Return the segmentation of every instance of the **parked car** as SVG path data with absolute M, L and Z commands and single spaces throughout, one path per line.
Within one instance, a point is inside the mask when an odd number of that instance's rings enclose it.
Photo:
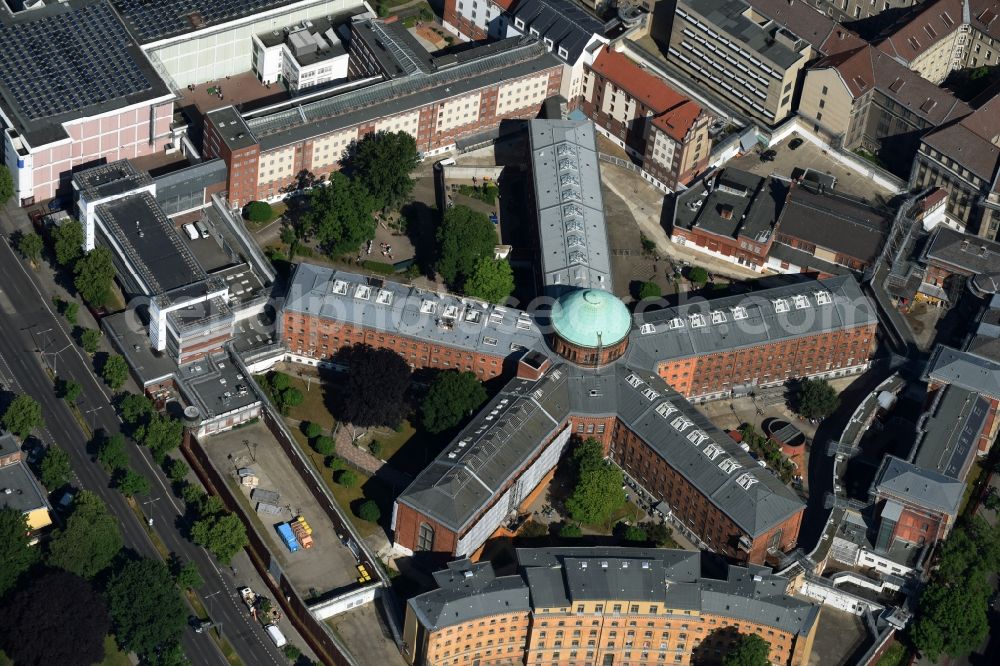
M 206 239 L 210 237 L 209 229 L 205 223 L 199 220 L 195 224 L 196 227 L 200 234 L 203 239 Z
M 67 202 L 63 199 L 58 197 L 51 200 L 48 204 L 48 208 L 50 212 L 55 212 L 63 210 L 66 208 Z
M 804 143 L 803 139 L 799 138 L 795 138 L 790 141 L 788 146 L 790 150 L 795 150 L 799 147 Z
M 771 149 L 763 151 L 760 155 L 760 160 L 766 162 L 773 161 L 777 154 L 776 150 Z
M 199 234 L 194 224 L 188 223 L 183 225 L 183 229 L 185 233 L 190 240 L 195 240 L 199 238 Z

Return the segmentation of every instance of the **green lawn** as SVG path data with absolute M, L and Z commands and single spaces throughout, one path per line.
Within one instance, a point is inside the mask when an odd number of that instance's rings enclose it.
M 105 637 L 104 642 L 105 654 L 104 659 L 100 662 L 100 666 L 132 666 L 132 663 L 126 654 L 119 649 L 113 636 L 110 635 Z
M 304 398 L 303 404 L 290 408 L 287 416 L 300 421 L 312 421 L 320 424 L 326 432 L 331 432 L 336 422 L 329 410 L 328 396 L 329 390 L 317 379 L 308 380 L 289 374 L 292 385 L 300 390 Z
M 605 534 L 610 534 L 617 523 L 623 520 L 629 520 L 633 525 L 637 518 L 643 515 L 642 511 L 632 502 L 627 502 L 611 514 L 610 518 L 604 524 L 584 524 L 580 527 L 586 532 Z

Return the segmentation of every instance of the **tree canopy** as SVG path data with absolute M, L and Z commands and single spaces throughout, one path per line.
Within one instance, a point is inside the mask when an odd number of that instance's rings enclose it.
M 101 332 L 96 329 L 91 329 L 89 328 L 82 331 L 80 335 L 80 341 L 85 352 L 92 355 L 98 350 L 101 337 Z
M 473 373 L 450 370 L 438 373 L 433 380 L 421 406 L 423 427 L 428 431 L 435 434 L 449 429 L 459 424 L 465 416 L 486 402 L 487 394 L 483 385 Z
M 139 425 L 135 431 L 135 439 L 148 448 L 157 462 L 161 462 L 166 454 L 180 446 L 183 436 L 183 423 L 177 419 L 164 413 L 154 412 L 145 424 Z
M 9 507 L 0 508 L 0 597 L 6 594 L 17 582 L 20 576 L 28 570 L 35 562 L 38 556 L 38 550 L 29 545 L 28 528 L 25 517 L 21 512 Z
M 40 404 L 28 395 L 23 393 L 16 396 L 8 406 L 0 420 L 0 425 L 6 430 L 11 432 L 23 440 L 28 437 L 35 428 L 45 426 Z
M 118 408 L 123 421 L 131 426 L 135 427 L 143 423 L 151 416 L 154 411 L 154 407 L 152 402 L 146 395 L 131 393 L 126 393 L 118 399 Z
M 384 426 L 394 427 L 400 424 L 407 415 L 409 409 L 406 396 L 411 380 L 411 370 L 405 360 L 395 352 L 387 349 L 378 349 L 361 343 L 341 349 L 337 356 L 337 361 L 347 366 L 346 378 L 343 383 L 344 399 L 339 403 L 338 420 L 362 427 Z
M 120 492 L 127 497 L 132 497 L 136 495 L 148 493 L 150 489 L 150 485 L 147 478 L 131 469 L 125 469 L 119 471 L 115 479 L 115 485 Z
M 723 659 L 723 666 L 769 666 L 770 644 L 761 637 L 755 634 L 742 634 L 736 647 L 728 652 Z
M 362 185 L 373 197 L 376 208 L 386 209 L 398 206 L 411 194 L 414 184 L 410 176 L 418 163 L 418 153 L 414 138 L 405 131 L 390 132 L 385 130 L 367 134 L 349 147 L 344 165 L 346 171 Z
M 43 240 L 37 233 L 29 232 L 21 235 L 18 241 L 18 249 L 22 254 L 26 258 L 33 262 L 37 262 L 41 256 L 41 252 L 44 246 Z
M 110 580 L 106 593 L 115 635 L 120 645 L 127 651 L 134 651 L 141 655 L 151 655 L 158 646 L 170 644 L 179 637 L 185 625 L 186 610 L 174 581 L 166 565 L 162 561 L 143 558 L 127 562 Z
M 102 662 L 104 655 L 104 639 L 111 625 L 106 605 L 100 594 L 86 580 L 65 571 L 49 571 L 34 579 L 4 604 L 3 621 L 0 625 L 0 644 L 11 659 L 20 666 L 45 666 L 56 664 L 63 666 L 88 666 Z
M 477 263 L 472 273 L 465 282 L 464 290 L 467 295 L 481 299 L 491 303 L 502 303 L 510 296 L 514 289 L 514 278 L 510 263 L 505 259 L 496 260 L 490 257 L 482 257 Z
M 662 295 L 662 291 L 658 284 L 654 282 L 648 281 L 641 284 L 638 291 L 638 296 L 639 300 L 643 300 L 653 298 L 660 298 Z
M 803 382 L 798 393 L 798 412 L 807 419 L 824 419 L 837 409 L 840 399 L 833 387 L 826 380 L 818 379 L 811 379 Z
M 599 441 L 591 438 L 577 445 L 571 454 L 570 461 L 576 476 L 576 482 L 565 504 L 573 520 L 584 523 L 597 524 L 607 522 L 613 513 L 625 503 L 622 471 L 604 459 L 603 447 Z
M 357 513 L 358 517 L 369 522 L 377 522 L 381 516 L 381 512 L 377 504 L 374 500 L 367 500 L 359 505 Z
M 0 165 L 0 204 L 5 204 L 14 194 L 14 188 L 12 175 L 9 169 L 6 165 Z
M 255 222 L 262 222 L 268 220 L 272 216 L 273 212 L 272 206 L 268 203 L 264 201 L 252 201 L 247 203 L 243 210 L 243 215 L 245 219 Z
M 698 266 L 694 266 L 689 269 L 688 278 L 689 280 L 696 285 L 704 285 L 709 280 L 709 274 L 705 268 Z
M 117 519 L 109 513 L 103 501 L 91 492 L 83 490 L 78 493 L 73 504 L 73 510 L 66 522 L 65 528 L 55 531 L 49 543 L 48 563 L 87 579 L 93 578 L 96 574 L 108 567 L 124 544 Z
M 103 305 L 110 298 L 112 283 L 116 274 L 111 251 L 107 248 L 102 246 L 94 249 L 87 253 L 74 264 L 74 286 L 87 303 L 97 306 Z
M 127 363 L 124 358 L 120 355 L 115 354 L 108 357 L 103 364 L 101 370 L 101 375 L 105 382 L 114 390 L 121 388 L 127 380 L 129 371 Z
M 494 226 L 486 216 L 465 206 L 458 205 L 450 208 L 445 212 L 437 234 L 439 253 L 436 269 L 449 285 L 461 285 L 475 270 L 481 258 L 494 258 L 494 250 L 498 240 Z
M 376 225 L 372 213 L 377 207 L 376 202 L 364 185 L 340 172 L 334 172 L 330 177 L 328 185 L 310 190 L 308 206 L 301 216 L 301 231 L 306 235 L 314 235 L 325 252 L 332 257 L 355 251 L 364 243 L 375 236 Z
M 119 470 L 123 470 L 128 467 L 129 461 L 125 446 L 125 439 L 120 433 L 116 433 L 110 437 L 104 438 L 98 446 L 98 451 L 97 456 L 99 461 L 109 473 L 113 473 Z
M 68 454 L 56 445 L 48 447 L 40 463 L 40 479 L 45 488 L 52 491 L 65 485 L 69 480 L 72 474 L 72 470 Z
M 66 220 L 52 231 L 53 247 L 57 263 L 62 266 L 71 266 L 83 255 L 84 233 L 82 225 L 77 220 Z
M 222 563 L 228 565 L 234 556 L 247 545 L 248 541 L 244 524 L 237 515 L 231 512 L 226 511 L 202 517 L 193 523 L 191 530 L 192 541 L 205 547 Z
M 282 414 L 287 414 L 289 408 L 301 404 L 304 398 L 300 390 L 292 385 L 291 378 L 286 374 L 272 371 L 260 378 L 259 383 L 264 391 Z
M 936 661 L 942 653 L 957 658 L 968 653 L 980 644 L 988 632 L 988 601 L 992 591 L 987 576 L 1000 568 L 1000 527 L 990 525 L 979 516 L 954 530 L 942 548 L 937 570 L 919 598 L 915 621 L 908 627 L 914 644 L 926 658 Z

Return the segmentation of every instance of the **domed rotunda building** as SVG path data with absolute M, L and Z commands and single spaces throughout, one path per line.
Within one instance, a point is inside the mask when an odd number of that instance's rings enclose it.
M 551 332 L 549 337 L 551 349 L 572 363 L 582 366 L 596 367 L 605 365 L 621 358 L 627 348 L 632 322 L 631 315 L 623 302 L 612 294 L 600 289 L 579 289 L 563 294 L 554 304 L 550 318 Z

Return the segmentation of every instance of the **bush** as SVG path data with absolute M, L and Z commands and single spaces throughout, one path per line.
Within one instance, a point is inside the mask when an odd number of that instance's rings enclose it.
M 648 540 L 648 536 L 645 530 L 638 526 L 634 525 L 629 525 L 624 532 L 624 541 L 631 543 L 644 543 Z
M 392 264 L 370 260 L 366 260 L 362 262 L 363 268 L 371 272 L 386 275 L 391 275 L 395 273 L 395 266 Z
M 558 535 L 562 538 L 578 538 L 582 536 L 582 530 L 579 525 L 571 523 L 565 523 L 559 530 Z
M 339 471 L 336 475 L 336 482 L 346 488 L 354 488 L 358 483 L 358 475 L 353 471 L 348 469 Z
M 525 538 L 538 538 L 548 535 L 548 528 L 543 524 L 533 520 L 527 520 L 522 526 L 518 532 L 518 536 Z
M 291 644 L 286 644 L 283 649 L 283 653 L 286 658 L 293 662 L 296 662 L 302 654 L 300 649 L 295 646 Z
M 81 334 L 80 338 L 82 346 L 86 353 L 92 355 L 97 352 L 101 336 L 101 332 L 96 329 L 86 329 Z
M 330 455 L 325 458 L 324 463 L 327 468 L 334 471 L 346 469 L 346 462 L 338 456 L 334 455 Z
M 182 459 L 171 459 L 167 465 L 167 470 L 169 478 L 174 482 L 180 482 L 185 479 L 189 471 L 189 467 Z
M 63 314 L 69 323 L 75 325 L 77 322 L 77 318 L 79 311 L 79 304 L 71 301 L 66 304 Z
M 318 423 L 312 422 L 307 422 L 303 428 L 304 434 L 311 440 L 316 438 L 322 435 L 322 427 Z
M 252 201 L 245 206 L 243 212 L 245 218 L 250 221 L 255 222 L 263 222 L 269 220 L 273 214 L 273 209 L 269 203 L 262 201 Z
M 334 440 L 328 436 L 322 435 L 315 438 L 312 445 L 316 452 L 324 456 L 328 456 L 334 452 L 335 448 Z
M 377 440 L 373 440 L 368 447 L 371 454 L 376 457 L 380 458 L 383 451 L 383 447 L 381 442 Z
M 703 285 L 708 282 L 709 276 L 707 271 L 705 268 L 698 266 L 694 266 L 689 270 L 688 277 L 689 281 L 696 285 Z
M 380 510 L 376 502 L 372 500 L 367 500 L 359 506 L 357 513 L 358 517 L 369 522 L 377 522 L 381 516 Z
M 640 300 L 643 300 L 651 298 L 660 298 L 662 294 L 661 288 L 654 282 L 644 282 L 640 287 L 638 295 Z

